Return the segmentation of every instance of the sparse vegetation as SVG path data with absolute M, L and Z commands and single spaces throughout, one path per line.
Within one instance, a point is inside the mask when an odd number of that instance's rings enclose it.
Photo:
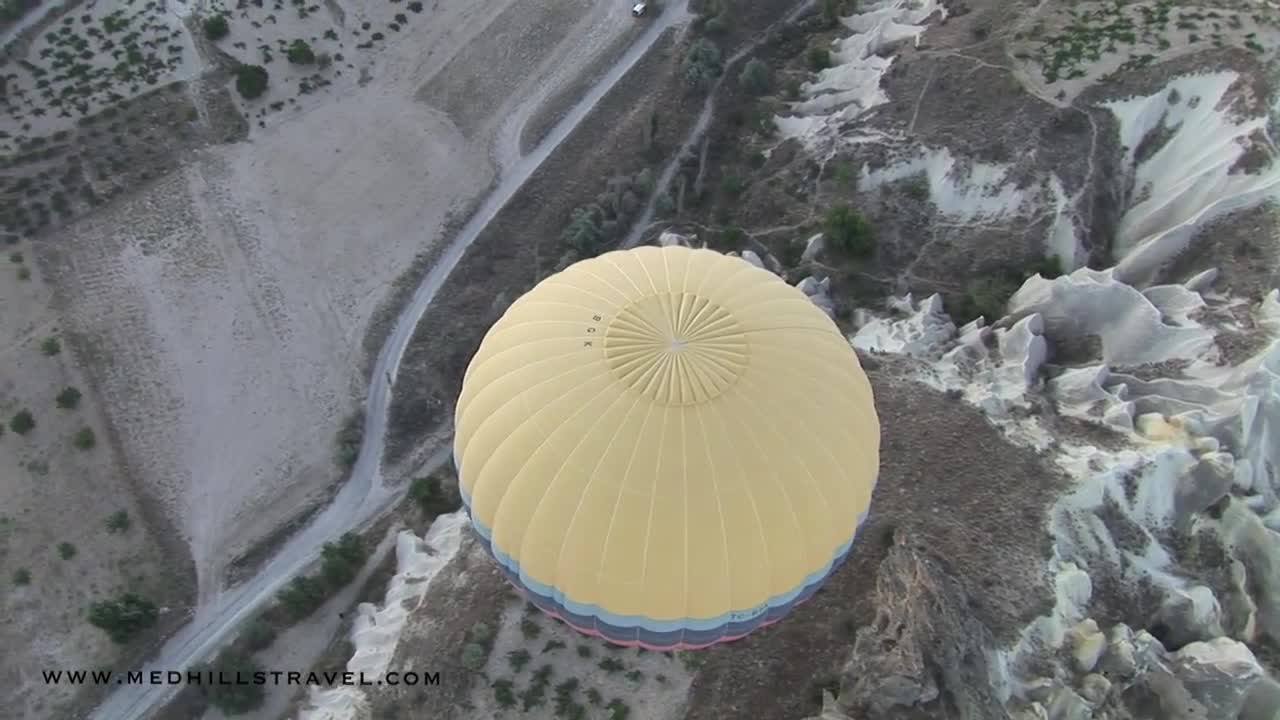
M 58 338 L 54 337 L 49 337 L 42 341 L 40 348 L 42 353 L 46 356 L 55 356 L 61 353 L 61 344 Z
M 69 386 L 61 390 L 55 398 L 56 406 L 62 409 L 73 409 L 77 407 L 82 396 L 80 391 L 76 387 Z
M 598 665 L 600 668 L 608 673 L 613 674 L 626 669 L 622 662 L 612 657 L 606 657 L 600 661 Z
M 487 653 L 484 647 L 475 642 L 464 645 L 461 656 L 461 663 L 463 667 L 473 672 L 477 672 L 483 668 L 487 660 Z
M 107 517 L 105 524 L 109 533 L 117 534 L 127 532 L 131 526 L 131 519 L 126 510 L 118 510 Z
M 847 205 L 840 205 L 830 209 L 825 216 L 823 226 L 824 236 L 833 248 L 856 258 L 866 258 L 871 256 L 875 251 L 874 232 L 870 224 L 859 212 Z
M 534 639 L 540 635 L 542 628 L 536 621 L 528 617 L 524 617 L 520 623 L 520 629 L 523 636 L 528 640 Z
M 434 474 L 430 476 L 416 478 L 411 481 L 408 496 L 424 514 L 431 518 L 457 510 L 460 506 L 460 499 L 453 493 L 446 491 L 440 478 Z
M 688 86 L 692 89 L 704 92 L 709 90 L 723 70 L 720 48 L 708 38 L 699 38 L 691 46 L 683 62 L 685 80 Z
M 359 456 L 360 449 L 363 439 L 363 430 L 364 417 L 362 412 L 356 411 L 347 416 L 336 438 L 336 461 L 341 465 L 348 468 L 354 466 Z
M 267 648 L 273 643 L 277 635 L 276 629 L 263 618 L 259 617 L 251 621 L 242 632 L 240 637 L 248 649 L 253 653 Z
M 517 699 L 514 693 L 511 681 L 502 679 L 493 682 L 491 686 L 494 692 L 495 700 L 500 707 L 504 709 L 510 709 L 516 705 Z
M 215 14 L 204 19 L 202 23 L 202 28 L 205 35 L 208 39 L 215 42 L 229 35 L 230 29 L 225 16 L 221 14 Z
M 264 67 L 257 65 L 240 64 L 235 68 L 234 73 L 236 79 L 235 86 L 241 97 L 247 100 L 253 100 L 264 94 L 269 84 L 269 73 Z
M 308 43 L 304 40 L 296 38 L 288 48 L 286 52 L 286 57 L 289 63 L 304 65 L 314 64 L 316 60 L 316 55 Z
M 154 625 L 158 616 L 158 610 L 154 603 L 134 593 L 125 593 L 116 599 L 96 602 L 91 605 L 88 612 L 88 621 L 93 625 L 105 631 L 112 640 L 119 644 L 126 644 Z
M 30 584 L 32 576 L 28 568 L 17 568 L 12 575 L 12 581 L 15 586 L 25 586 Z
M 508 653 L 507 658 L 513 672 L 519 673 L 527 666 L 531 659 L 531 656 L 527 650 L 523 649 L 518 649 Z
M 771 74 L 768 66 L 758 58 L 754 58 L 745 64 L 739 78 L 740 84 L 751 93 L 758 95 L 765 94 L 769 90 L 771 83 Z
M 566 647 L 565 643 L 558 640 L 553 639 L 546 642 L 540 654 L 546 654 Z
M 229 716 L 245 714 L 260 707 L 265 699 L 265 690 L 263 685 L 251 683 L 212 683 L 198 685 L 207 702 Z M 220 654 L 214 662 L 198 669 L 207 672 L 221 673 L 222 678 L 250 677 L 264 669 L 250 656 L 232 649 Z
M 590 658 L 593 654 L 592 648 L 588 645 L 583 644 L 579 644 L 576 648 L 578 656 L 585 659 Z
M 368 556 L 361 538 L 353 533 L 346 533 L 335 543 L 327 543 L 323 546 L 321 554 L 322 561 L 319 576 L 300 576 L 295 578 L 276 596 L 280 606 L 292 620 L 299 620 L 308 616 L 340 589 L 353 579 Z
M 831 52 L 827 47 L 815 46 L 808 51 L 807 58 L 810 69 L 816 72 L 824 70 L 832 66 Z
M 11 419 L 9 425 L 10 429 L 15 433 L 19 435 L 24 435 L 34 429 L 36 425 L 33 415 L 28 409 L 22 409 L 16 413 Z
M 609 713 L 608 720 L 627 720 L 630 714 L 630 708 L 623 700 L 614 698 L 605 706 Z
M 73 438 L 73 443 L 76 448 L 82 450 L 89 450 L 96 446 L 96 437 L 92 429 L 86 426 L 77 431 Z

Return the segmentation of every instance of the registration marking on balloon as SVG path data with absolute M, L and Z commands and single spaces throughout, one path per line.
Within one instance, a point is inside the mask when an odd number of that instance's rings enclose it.
M 768 604 L 762 604 L 751 609 L 743 611 L 735 611 L 730 613 L 730 621 L 735 622 L 750 621 L 764 614 L 768 608 Z
M 588 325 L 586 329 L 587 339 L 584 340 L 583 345 L 584 348 L 593 348 L 595 340 L 598 336 L 600 327 L 599 323 L 603 322 L 603 316 L 598 313 L 592 315 L 591 320 L 592 324 Z

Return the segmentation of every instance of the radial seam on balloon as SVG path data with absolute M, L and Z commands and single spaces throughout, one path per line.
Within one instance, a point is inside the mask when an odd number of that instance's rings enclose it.
M 626 271 L 615 263 L 612 262 L 606 258 L 611 253 L 595 256 L 594 260 L 599 263 L 610 266 L 615 271 L 634 288 L 636 294 L 642 296 L 646 294 L 644 290 L 632 279 L 631 274 Z
M 649 272 L 647 266 L 639 252 L 634 254 L 628 254 L 625 256 L 632 259 L 644 274 L 649 281 L 655 295 L 661 294 L 657 284 L 652 276 Z M 622 267 L 608 257 L 603 255 L 599 257 L 604 261 L 615 267 L 619 272 L 623 272 Z
M 542 431 L 543 439 L 524 459 L 520 465 L 510 476 L 504 492 L 500 498 L 494 512 L 495 531 L 498 517 L 503 503 L 510 495 L 509 491 L 516 483 L 530 462 L 550 441 L 555 431 L 549 433 L 540 425 L 538 430 Z M 565 422 L 577 417 L 612 385 L 606 384 L 600 391 L 583 403 L 579 407 Z M 535 506 L 535 511 L 544 499 L 549 489 L 549 484 L 544 490 Z M 524 538 L 522 534 L 517 543 L 522 554 Z M 525 533 L 529 532 L 530 526 L 526 523 Z M 562 428 L 565 424 L 561 424 L 556 430 Z M 496 544 L 496 537 L 494 543 Z
M 739 468 L 739 475 L 744 481 L 741 489 L 750 504 L 760 538 L 766 576 L 764 597 L 766 601 L 774 594 L 774 577 L 772 573 L 772 561 L 769 551 L 769 537 L 766 535 L 763 522 L 758 510 L 758 506 L 751 490 L 751 477 L 744 462 L 745 456 L 736 442 L 733 435 L 728 429 L 725 416 L 726 402 L 711 406 L 711 415 L 716 418 L 721 430 L 733 451 L 733 457 Z M 735 608 L 734 599 L 731 597 L 727 607 Z M 731 391 L 740 394 L 740 390 L 732 387 Z M 732 583 L 730 583 L 730 592 L 732 595 Z M 749 608 L 759 604 L 754 602 Z M 708 456 L 711 448 L 707 447 Z
M 475 373 L 497 358 L 503 358 L 508 354 L 534 345 L 559 343 L 572 338 L 572 336 L 567 335 L 531 340 L 493 352 L 489 353 L 482 357 L 478 355 L 474 356 L 470 366 Z M 562 353 L 551 355 L 546 355 L 525 367 L 531 367 L 552 361 L 581 354 L 582 348 L 574 346 Z
M 608 556 L 609 543 L 623 493 L 626 487 L 640 443 L 634 443 L 631 449 L 631 454 L 618 487 L 618 493 L 610 517 L 602 547 L 602 552 L 595 574 L 595 582 L 597 593 L 599 593 L 603 574 L 603 567 Z M 653 411 L 653 405 L 649 403 L 638 437 L 642 437 Z
M 538 421 L 534 412 L 528 407 L 527 393 L 534 388 L 578 371 L 580 368 L 575 368 L 543 381 L 526 387 L 505 403 L 499 409 L 507 407 L 508 403 L 520 401 L 525 410 L 525 416 L 517 426 L 500 441 L 494 451 L 483 458 L 480 465 L 473 475 L 477 489 L 479 481 L 488 462 L 502 447 L 509 438 L 530 422 L 534 423 L 535 427 L 544 437 L 544 444 L 547 433 L 545 429 Z M 485 425 L 489 421 L 500 413 L 495 411 L 483 420 L 472 433 L 471 437 L 475 437 Z M 603 376 L 608 372 L 606 367 L 604 371 L 582 381 L 583 383 L 591 381 Z M 464 447 L 463 458 L 464 465 L 466 460 L 466 450 Z M 518 470 L 523 470 L 523 465 Z
M 718 273 L 708 272 L 703 278 L 694 294 L 707 298 L 715 295 L 716 291 L 728 285 L 732 279 L 747 270 L 755 270 L 756 268 L 748 263 L 745 268 L 741 267 L 734 267 L 729 270 Z M 739 264 L 722 255 L 718 263 L 722 267 L 736 266 Z M 707 290 L 707 282 L 715 278 L 720 282 L 711 289 Z
M 689 613 L 689 598 L 691 582 L 689 576 L 690 569 L 689 494 L 688 465 L 688 433 L 685 423 L 687 419 L 682 412 L 681 418 L 682 470 L 683 490 L 683 511 L 682 522 L 684 561 L 682 577 L 683 605 L 681 613 L 687 617 Z M 680 637 L 682 643 L 685 636 L 685 630 L 681 628 Z M 694 413 L 698 411 L 695 406 Z
M 781 479 L 780 473 L 774 472 L 775 484 L 786 503 L 798 538 L 805 539 L 809 537 L 804 526 L 799 519 L 795 504 Z M 756 403 L 738 386 L 732 390 L 739 395 L 756 416 L 772 430 L 774 435 L 780 438 L 785 437 L 775 424 L 769 420 Z M 805 463 L 802 454 L 798 454 L 797 460 L 814 486 L 818 489 L 818 495 L 823 499 L 823 507 L 829 509 L 833 506 L 828 502 L 817 481 Z M 761 447 L 749 425 L 735 418 L 757 447 Z M 809 555 L 807 542 L 803 545 L 806 564 L 814 560 Z M 777 467 L 769 454 L 765 453 L 765 461 L 776 471 Z M 780 447 L 788 447 L 790 443 L 782 442 Z M 743 378 L 744 383 L 750 383 L 749 378 Z M 828 516 L 828 526 L 834 525 Z
M 590 268 L 591 260 L 588 260 L 577 266 L 577 271 L 594 279 L 614 291 L 623 299 L 620 301 L 615 301 L 615 306 L 620 307 L 634 301 L 634 293 L 625 292 L 603 277 L 591 271 Z M 639 288 L 628 278 L 628 282 L 639 292 Z
M 599 455 L 585 486 L 579 496 L 577 504 L 569 517 L 569 526 L 563 539 L 557 555 L 556 573 L 558 578 L 563 560 L 564 550 L 571 538 L 574 524 L 595 480 L 598 476 L 600 469 L 622 430 L 627 424 L 632 414 L 639 405 L 642 398 L 633 398 L 632 404 L 623 417 L 622 421 L 616 425 L 612 436 L 606 444 L 604 449 Z M 604 601 L 599 596 L 599 584 L 598 577 L 594 590 L 597 600 Z M 567 599 L 567 593 L 560 589 L 561 594 Z M 557 582 L 553 587 L 560 587 Z
M 607 307 L 615 308 L 630 301 L 624 297 L 621 301 L 616 298 L 608 298 L 593 291 L 582 287 L 561 281 L 551 281 L 557 276 L 552 276 L 538 285 L 537 287 L 557 288 L 561 288 L 593 297 L 597 299 Z
M 470 437 L 475 437 L 485 426 L 488 421 L 499 415 L 514 402 L 523 398 L 527 393 L 544 385 L 589 368 L 591 364 L 585 364 L 581 366 L 575 366 L 534 383 L 528 383 L 522 384 L 520 390 L 506 399 L 484 418 L 471 432 Z M 466 414 L 476 400 L 487 390 L 493 387 L 492 383 L 487 383 L 475 390 L 470 402 L 455 411 L 455 428 L 462 423 Z M 550 364 L 551 360 L 560 358 L 564 356 L 551 356 L 542 360 L 536 361 L 534 365 Z M 528 411 L 527 401 L 524 407 Z
M 815 443 L 829 458 L 841 474 L 843 482 L 847 485 L 851 485 L 851 479 L 846 468 L 840 460 L 822 440 L 822 436 L 814 432 L 803 416 L 796 418 L 797 423 L 803 426 L 806 432 L 815 438 Z M 816 402 L 820 402 L 827 390 L 826 385 L 816 384 L 810 384 L 810 376 L 806 373 L 795 373 L 797 386 L 802 383 L 807 384 L 818 391 L 814 397 Z M 833 507 L 822 491 L 819 484 L 820 492 L 823 496 L 824 507 Z M 790 371 L 785 363 L 780 371 L 786 373 Z M 750 378 L 744 377 L 743 382 L 752 383 Z
M 694 407 L 693 411 L 702 429 L 703 447 L 710 470 L 713 494 L 716 500 L 716 504 L 720 525 L 724 555 L 726 578 L 726 590 L 727 596 L 725 606 L 731 610 L 734 608 L 733 596 L 732 567 L 729 555 L 730 547 L 718 480 L 718 476 L 715 459 L 711 453 L 710 440 L 702 414 L 704 408 L 714 413 L 713 406 L 698 405 Z M 687 500 L 688 471 L 686 462 L 685 470 L 686 494 L 686 517 L 688 517 Z M 739 459 L 735 454 L 734 461 L 738 463 L 740 475 L 744 469 Z M 688 614 L 688 596 L 686 592 L 686 604 L 685 613 Z
M 663 418 L 658 447 L 658 455 L 653 478 L 653 484 L 650 488 L 650 502 L 646 525 L 646 529 L 644 538 L 641 565 L 641 584 L 644 588 L 647 575 L 647 566 L 652 525 L 657 492 L 657 480 L 662 468 L 662 457 L 665 449 L 666 429 L 668 415 L 671 410 L 670 406 L 663 406 Z
M 522 537 L 519 550 L 521 558 L 526 557 L 524 544 L 529 530 L 533 529 L 533 524 L 543 503 L 549 495 L 558 478 L 562 475 L 570 460 L 583 446 L 592 431 L 588 430 L 580 436 L 571 450 L 565 455 L 560 467 L 545 488 L 542 494 L 535 503 L 529 515 L 529 522 L 526 528 L 526 537 Z M 585 402 L 557 428 L 558 432 L 589 408 L 603 395 L 603 390 Z M 547 584 L 555 587 L 559 585 L 559 554 Z M 626 398 L 624 394 L 619 393 L 599 415 L 604 417 L 618 403 Z M 569 530 L 572 526 L 572 518 L 570 518 L 570 526 L 562 540 L 561 553 L 567 539 Z M 512 485 L 520 475 L 519 471 L 512 479 Z M 541 445 L 529 458 L 541 450 Z M 581 496 L 578 507 L 581 508 Z

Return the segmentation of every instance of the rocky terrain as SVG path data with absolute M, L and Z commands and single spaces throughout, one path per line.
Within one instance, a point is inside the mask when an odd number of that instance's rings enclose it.
M 407 622 L 396 621 L 393 666 L 432 666 L 459 680 L 437 690 L 378 690 L 309 717 L 389 717 L 424 702 L 434 716 L 887 719 L 1275 718 L 1280 711 L 1276 617 L 1280 603 L 1280 487 L 1275 476 L 1280 323 L 1276 93 L 1273 74 L 1277 13 L 1268 4 L 884 2 L 824 20 L 820 9 L 726 70 L 704 135 L 691 135 L 656 187 L 645 242 L 710 245 L 782 274 L 834 317 L 863 356 L 885 427 L 881 474 L 866 538 L 814 600 L 774 627 L 666 666 L 550 627 L 516 637 L 519 605 L 468 539 L 428 582 Z M 634 675 L 630 689 L 609 685 L 597 658 L 613 651 Z M 767 65 L 764 84 L 753 83 L 744 66 L 752 58 Z M 504 270 L 477 254 L 472 272 L 501 276 Z M 546 631 L 567 648 L 586 647 L 576 660 L 542 638 Z M 476 311 L 495 318 L 501 302 Z M 316 708 L 335 703 L 317 690 Z

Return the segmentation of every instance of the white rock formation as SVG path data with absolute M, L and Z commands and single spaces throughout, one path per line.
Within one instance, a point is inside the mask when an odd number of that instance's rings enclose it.
M 404 530 L 398 535 L 396 548 L 397 572 L 391 579 L 383 605 L 378 607 L 366 602 L 358 606 L 351 637 L 355 652 L 345 668 L 352 673 L 363 673 L 365 679 L 372 682 L 386 672 L 395 653 L 401 632 L 409 616 L 419 608 L 435 576 L 455 555 L 468 520 L 464 510 L 436 517 L 424 539 Z M 357 686 L 340 686 L 328 689 L 311 686 L 306 705 L 299 713 L 296 720 L 355 720 L 367 712 L 368 702 L 363 690 Z

